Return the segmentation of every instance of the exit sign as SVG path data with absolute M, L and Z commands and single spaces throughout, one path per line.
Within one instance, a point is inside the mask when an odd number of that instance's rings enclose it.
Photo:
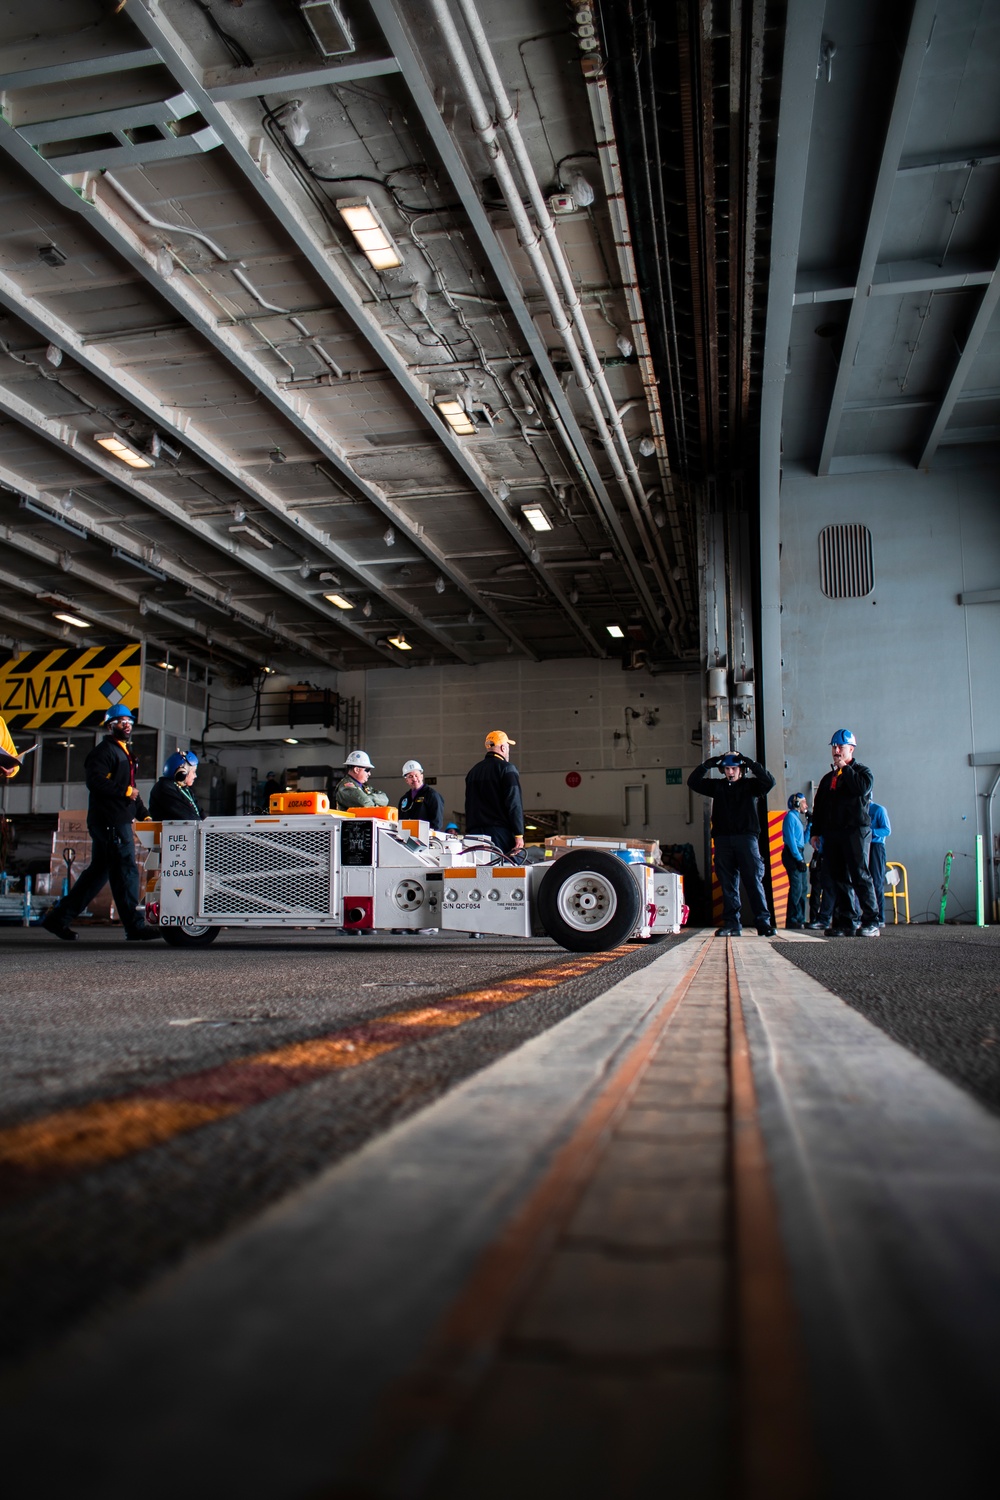
M 665 781 L 667 785 L 678 785 L 682 783 L 682 768 L 668 768 L 665 769 Z

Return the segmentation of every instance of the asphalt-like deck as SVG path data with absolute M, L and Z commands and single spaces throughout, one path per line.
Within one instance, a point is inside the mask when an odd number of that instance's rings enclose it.
M 5 983 L 0 1151 L 10 1355 L 4 1386 L 4 1443 L 11 1471 L 32 1475 L 19 1494 L 341 1497 L 708 1497 L 966 1493 L 991 1457 L 1000 1316 L 1000 1062 L 1000 929 L 908 928 L 856 943 L 798 934 L 724 942 L 704 933 L 582 960 L 549 944 L 426 939 L 232 939 L 203 953 L 125 948 L 113 934 L 89 933 L 70 950 L 35 932 L 0 932 Z

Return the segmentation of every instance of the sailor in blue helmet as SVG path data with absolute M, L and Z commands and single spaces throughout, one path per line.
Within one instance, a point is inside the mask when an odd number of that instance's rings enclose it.
M 688 778 L 688 787 L 712 799 L 712 829 L 715 868 L 723 893 L 723 923 L 715 935 L 741 936 L 740 876 L 749 895 L 757 930 L 760 936 L 774 936 L 775 930 L 763 885 L 764 867 L 759 845 L 760 822 L 756 803 L 774 787 L 774 777 L 761 765 L 734 751 L 705 761 Z M 709 771 L 721 767 L 723 779 L 710 776 Z
M 856 737 L 850 729 L 837 729 L 831 739 L 832 769 L 821 780 L 814 801 L 811 843 L 817 848 L 817 839 L 822 839 L 823 858 L 828 864 L 836 891 L 831 925 L 825 930 L 828 937 L 854 936 L 879 937 L 879 917 L 875 892 L 868 866 L 871 837 L 871 796 L 874 778 L 872 770 L 855 759 Z M 852 890 L 860 903 L 860 928 L 855 932 Z
M 782 862 L 789 878 L 789 891 L 785 927 L 792 930 L 804 928 L 807 920 L 808 866 L 804 856 L 806 846 L 805 817 L 807 810 L 807 800 L 802 792 L 795 792 L 788 799 L 788 810 L 785 815 L 782 826 L 783 837 Z
M 204 815 L 191 790 L 197 775 L 198 756 L 191 750 L 183 751 L 179 750 L 168 758 L 163 768 L 163 774 L 153 787 L 149 801 L 150 818 L 162 821 L 184 821 L 201 820 Z
M 136 786 L 136 761 L 129 743 L 134 720 L 133 712 L 122 704 L 108 709 L 104 721 L 107 732 L 104 739 L 88 753 L 84 765 L 89 801 L 87 824 L 91 840 L 91 860 L 68 893 L 48 912 L 41 925 L 65 942 L 77 939 L 69 923 L 78 916 L 106 884 L 110 883 L 115 904 L 129 942 L 161 937 L 159 930 L 146 924 L 139 910 L 139 877 L 135 854 L 133 824 L 136 818 L 145 818 L 148 813 Z

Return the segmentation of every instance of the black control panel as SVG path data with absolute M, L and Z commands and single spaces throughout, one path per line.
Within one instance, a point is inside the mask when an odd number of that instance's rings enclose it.
M 348 819 L 341 823 L 341 861 L 343 866 L 369 866 L 375 864 L 375 831 L 373 819 Z

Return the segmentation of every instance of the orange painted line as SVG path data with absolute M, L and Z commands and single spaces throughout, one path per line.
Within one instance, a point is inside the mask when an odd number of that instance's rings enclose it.
M 503 1337 L 573 1213 L 615 1128 L 628 1108 L 642 1076 L 707 958 L 718 946 L 704 939 L 688 970 L 618 1066 L 528 1199 L 487 1249 L 415 1367 L 388 1391 L 370 1437 L 353 1462 L 350 1477 L 359 1494 L 382 1493 L 385 1476 L 411 1472 L 414 1459 L 425 1452 L 428 1431 L 439 1445 L 444 1433 L 456 1424 L 490 1368 Z M 333 1491 L 322 1493 L 322 1500 L 333 1500 Z
M 395 1012 L 320 1037 L 293 1043 L 180 1077 L 121 1096 L 62 1110 L 0 1130 L 0 1204 L 36 1192 L 48 1182 L 124 1158 L 308 1084 L 330 1073 L 355 1068 L 434 1032 L 454 1028 L 587 973 L 619 957 L 624 949 L 582 956 L 492 985 L 450 996 L 434 1003 Z
M 730 1033 L 732 1144 L 740 1385 L 739 1411 L 741 1480 L 738 1491 L 743 1500 L 817 1500 L 822 1490 L 807 1399 L 807 1372 L 757 1106 L 757 1100 L 732 944 L 727 942 Z
M 118 1101 L 100 1101 L 24 1124 L 4 1132 L 3 1163 L 29 1171 L 43 1171 L 55 1155 L 66 1168 L 81 1170 L 159 1143 L 222 1116 L 219 1107 L 176 1101 L 131 1099 Z

